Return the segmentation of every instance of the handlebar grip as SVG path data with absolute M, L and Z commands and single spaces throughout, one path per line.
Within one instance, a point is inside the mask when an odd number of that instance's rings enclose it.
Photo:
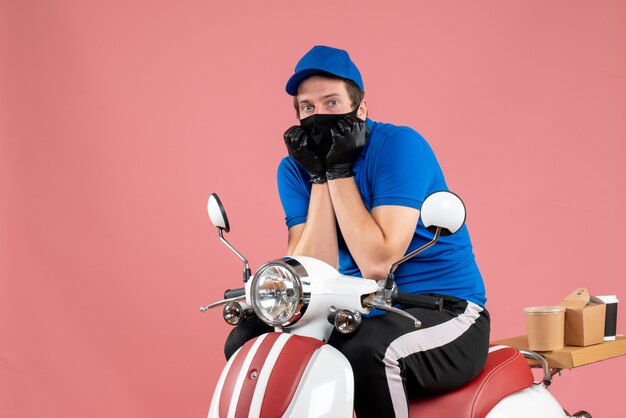
M 245 288 L 238 288 L 236 289 L 229 289 L 225 291 L 224 296 L 225 299 L 229 299 L 242 296 L 245 295 Z
M 435 310 L 440 312 L 443 307 L 443 299 L 439 297 L 431 296 L 427 295 L 415 294 L 407 292 L 400 292 L 400 290 L 397 294 L 397 300 L 393 302 L 399 304 L 411 307 L 417 307 Z

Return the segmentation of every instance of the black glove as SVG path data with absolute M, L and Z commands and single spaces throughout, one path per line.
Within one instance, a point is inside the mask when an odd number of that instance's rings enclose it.
M 326 179 L 331 180 L 355 176 L 352 168 L 354 163 L 360 155 L 367 141 L 367 127 L 365 122 L 361 121 L 354 117 L 347 117 L 338 121 L 337 124 L 339 129 L 331 128 L 332 144 L 325 160 L 326 166 Z
M 326 182 L 325 169 L 324 161 L 318 157 L 314 151 L 312 142 L 308 134 L 299 126 L 293 126 L 284 133 L 284 141 L 290 156 L 303 166 L 310 174 L 312 183 L 320 184 Z

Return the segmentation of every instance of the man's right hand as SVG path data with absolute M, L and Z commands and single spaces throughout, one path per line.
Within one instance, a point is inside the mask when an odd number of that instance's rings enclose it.
M 326 169 L 324 161 L 316 155 L 311 146 L 311 140 L 309 136 L 301 127 L 296 125 L 288 129 L 284 134 L 284 141 L 290 156 L 303 166 L 310 174 L 312 183 L 320 184 L 326 182 Z

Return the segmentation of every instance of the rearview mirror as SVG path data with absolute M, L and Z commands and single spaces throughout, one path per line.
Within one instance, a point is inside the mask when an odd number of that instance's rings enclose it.
M 208 215 L 213 225 L 227 232 L 230 230 L 228 219 L 224 208 L 217 194 L 213 193 L 209 196 L 207 205 L 207 209 Z
M 430 248 L 437 243 L 440 237 L 454 234 L 464 225 L 466 217 L 466 212 L 464 204 L 460 198 L 454 193 L 447 191 L 439 191 L 428 196 L 423 203 L 420 212 L 420 217 L 425 227 L 434 234 L 434 238 L 429 242 L 401 258 L 390 266 L 388 272 L 385 284 L 385 298 L 390 301 L 394 285 L 394 272 L 399 265 Z
M 455 233 L 464 225 L 466 217 L 466 211 L 463 201 L 454 193 L 447 191 L 440 191 L 432 194 L 427 197 L 424 202 L 421 209 L 420 216 L 424 225 L 430 232 L 435 233 L 437 228 L 441 228 L 440 235 L 445 236 L 450 235 Z
M 247 259 L 234 247 L 225 239 L 223 233 L 225 232 L 229 232 L 230 228 L 227 216 L 224 208 L 217 194 L 213 193 L 208 197 L 207 208 L 208 215 L 211 221 L 218 229 L 219 237 L 223 244 L 227 246 L 244 264 L 243 281 L 247 282 L 251 275 L 251 273 Z

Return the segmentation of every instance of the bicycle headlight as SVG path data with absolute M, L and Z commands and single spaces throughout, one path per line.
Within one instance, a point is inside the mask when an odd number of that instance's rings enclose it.
M 307 278 L 306 272 L 301 264 L 290 257 L 270 262 L 261 267 L 254 276 L 251 285 L 251 300 L 253 308 L 258 317 L 268 324 L 274 326 L 287 326 L 293 324 L 300 318 L 306 308 L 308 298 L 303 287 L 303 278 Z

